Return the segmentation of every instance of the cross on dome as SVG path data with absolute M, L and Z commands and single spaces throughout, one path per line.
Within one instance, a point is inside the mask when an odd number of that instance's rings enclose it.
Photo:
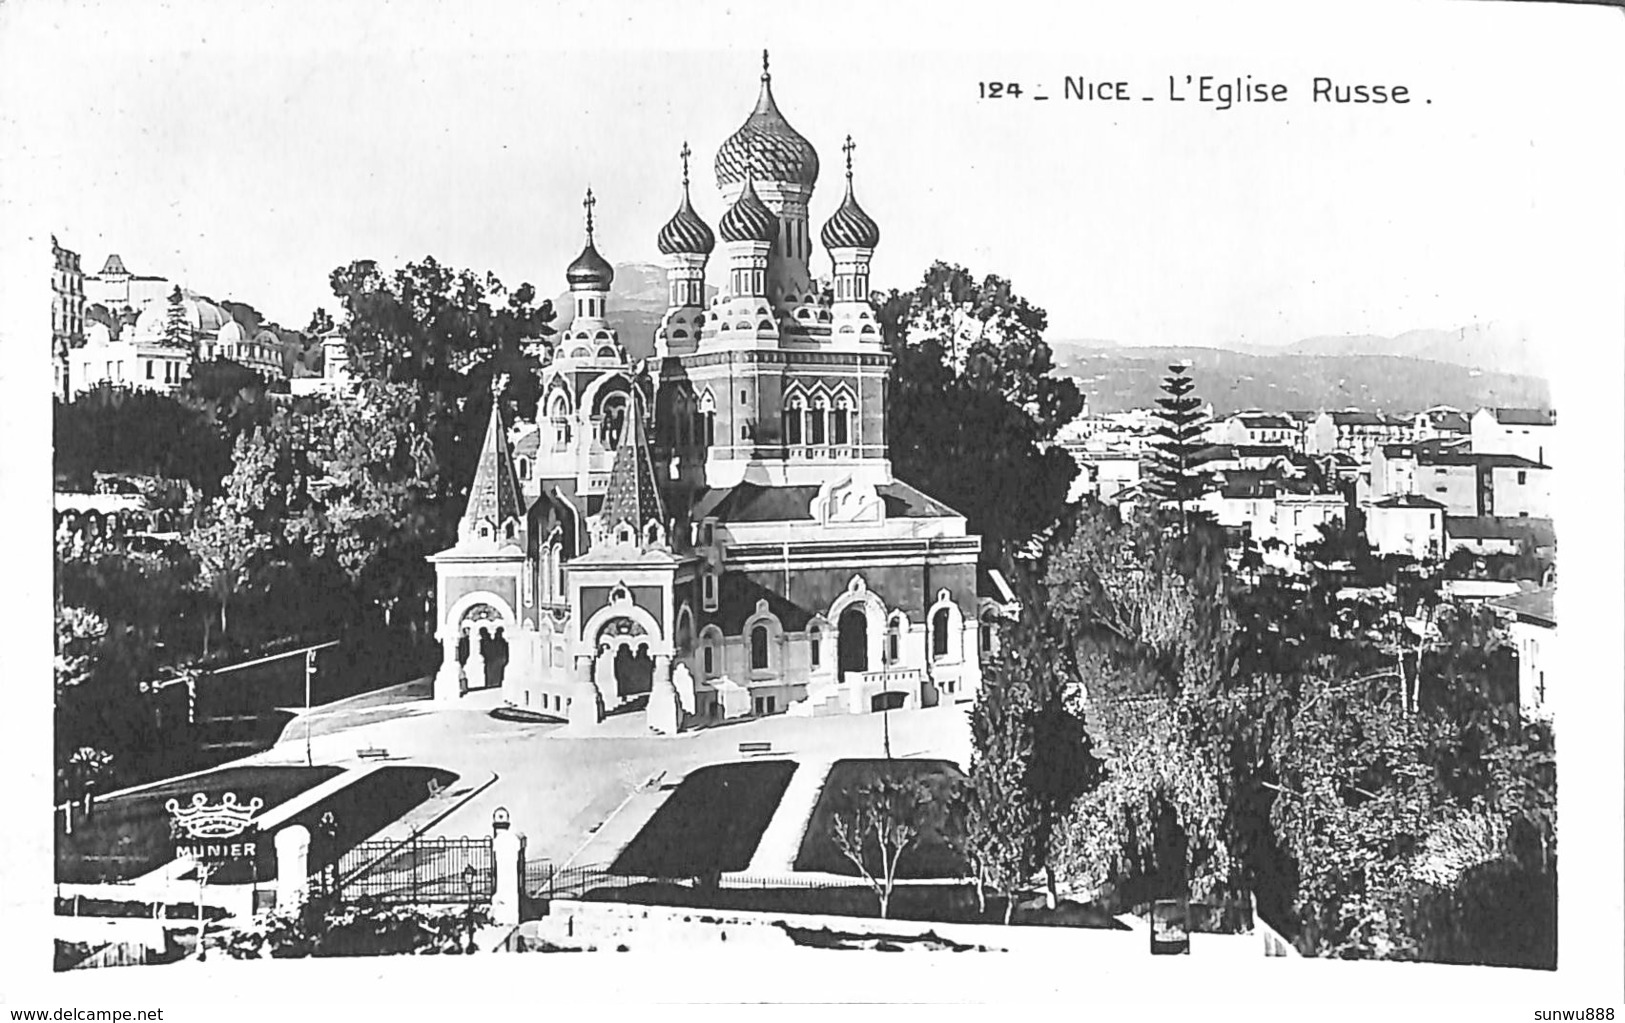
M 685 138 L 680 152 L 683 168 L 683 172 L 682 181 L 686 191 L 689 184 L 689 159 L 691 155 L 691 150 Z
M 853 174 L 852 165 L 852 153 L 855 148 L 855 144 L 850 134 L 848 134 L 842 147 L 845 156 L 846 168 L 846 176 L 850 182 Z
M 586 212 L 586 231 L 590 243 L 594 229 L 593 216 L 593 208 L 596 204 L 596 200 L 589 185 L 586 191 L 585 197 L 583 201 L 583 206 Z
M 763 81 L 770 81 L 769 60 L 769 52 L 765 47 L 762 52 L 762 77 Z

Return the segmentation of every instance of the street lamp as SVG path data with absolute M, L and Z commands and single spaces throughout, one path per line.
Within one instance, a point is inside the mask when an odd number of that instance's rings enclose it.
M 471 954 L 474 950 L 473 936 L 474 932 L 473 895 L 476 870 L 472 864 L 467 864 L 462 873 L 465 884 L 467 897 L 466 920 L 467 939 L 466 946 L 466 952 Z

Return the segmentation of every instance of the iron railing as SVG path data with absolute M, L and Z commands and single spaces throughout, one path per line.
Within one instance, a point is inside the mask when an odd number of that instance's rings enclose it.
M 489 903 L 496 889 L 492 838 L 423 838 L 415 835 L 404 841 L 372 841 L 360 843 L 344 853 L 337 863 L 321 867 L 311 875 L 312 889 L 340 901 L 370 900 L 409 903 Z

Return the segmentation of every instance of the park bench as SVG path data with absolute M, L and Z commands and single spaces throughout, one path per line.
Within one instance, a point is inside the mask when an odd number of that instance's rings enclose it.
M 740 755 L 753 755 L 771 752 L 771 742 L 765 741 L 756 741 L 754 742 L 745 742 L 737 744 Z
M 389 753 L 387 749 L 375 747 L 357 749 L 357 754 L 358 758 L 366 760 L 382 760 L 389 758 Z

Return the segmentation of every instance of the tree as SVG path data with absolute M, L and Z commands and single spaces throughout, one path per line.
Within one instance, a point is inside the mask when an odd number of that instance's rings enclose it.
M 1190 504 L 1212 488 L 1211 476 L 1198 470 L 1196 456 L 1203 446 L 1206 418 L 1201 411 L 1202 400 L 1192 393 L 1194 386 L 1185 363 L 1169 365 L 1170 376 L 1163 378 L 1163 397 L 1157 398 L 1158 410 L 1153 413 L 1158 422 L 1146 490 L 1159 500 L 1176 505 L 1180 511 L 1184 529 L 1188 532 L 1191 525 Z
M 428 436 L 438 466 L 472 466 L 489 420 L 492 400 L 500 400 L 508 420 L 533 418 L 540 395 L 537 369 L 554 330 L 551 300 L 540 300 L 529 283 L 509 291 L 494 275 L 452 270 L 429 258 L 387 274 L 372 261 L 358 261 L 334 270 L 329 281 L 345 312 L 344 331 L 351 375 L 358 380 L 409 386 L 417 400 L 400 402 L 397 408 Z M 440 473 L 435 482 L 436 521 L 432 527 L 438 535 L 448 537 L 464 504 L 471 473 Z M 501 384 L 501 394 L 493 398 L 493 382 Z
M 932 823 L 933 799 L 930 791 L 918 778 L 882 778 L 844 795 L 843 804 L 831 817 L 830 834 L 836 848 L 854 865 L 877 896 L 881 918 L 887 917 L 900 861 L 905 854 L 916 847 L 923 831 Z
M 967 863 L 974 869 L 980 903 L 984 886 L 991 887 L 1005 895 L 1004 923 L 1009 924 L 1019 889 L 1041 865 L 1046 823 L 1025 779 L 1035 751 L 1030 691 L 1019 681 L 995 671 L 985 677 L 971 715 L 973 750 L 968 789 L 962 799 L 965 816 L 963 827 Z
M 970 529 L 982 536 L 990 560 L 1001 561 L 1053 524 L 1063 509 L 1077 466 L 1065 450 L 1050 443 L 1058 430 L 1082 411 L 1083 398 L 1073 381 L 1053 375 L 1051 352 L 1043 339 L 1044 313 L 1012 293 L 1008 282 L 992 276 L 978 285 L 963 268 L 936 263 L 913 292 L 893 292 L 878 304 L 878 319 L 892 359 L 888 380 L 887 435 L 896 474 L 966 515 Z M 1008 501 L 1007 494 L 1022 494 L 1021 501 Z
M 165 345 L 176 349 L 193 350 L 194 344 L 191 326 L 184 304 L 183 293 L 177 284 L 169 296 L 165 326 L 162 340 Z
M 228 626 L 227 610 L 230 604 L 248 585 L 261 553 L 269 546 L 268 538 L 254 530 L 248 519 L 220 498 L 212 503 L 204 520 L 185 534 L 183 542 L 198 564 L 197 585 L 217 602 L 219 609 L 220 632 L 223 640 Z M 203 655 L 208 656 L 208 633 L 205 626 Z

